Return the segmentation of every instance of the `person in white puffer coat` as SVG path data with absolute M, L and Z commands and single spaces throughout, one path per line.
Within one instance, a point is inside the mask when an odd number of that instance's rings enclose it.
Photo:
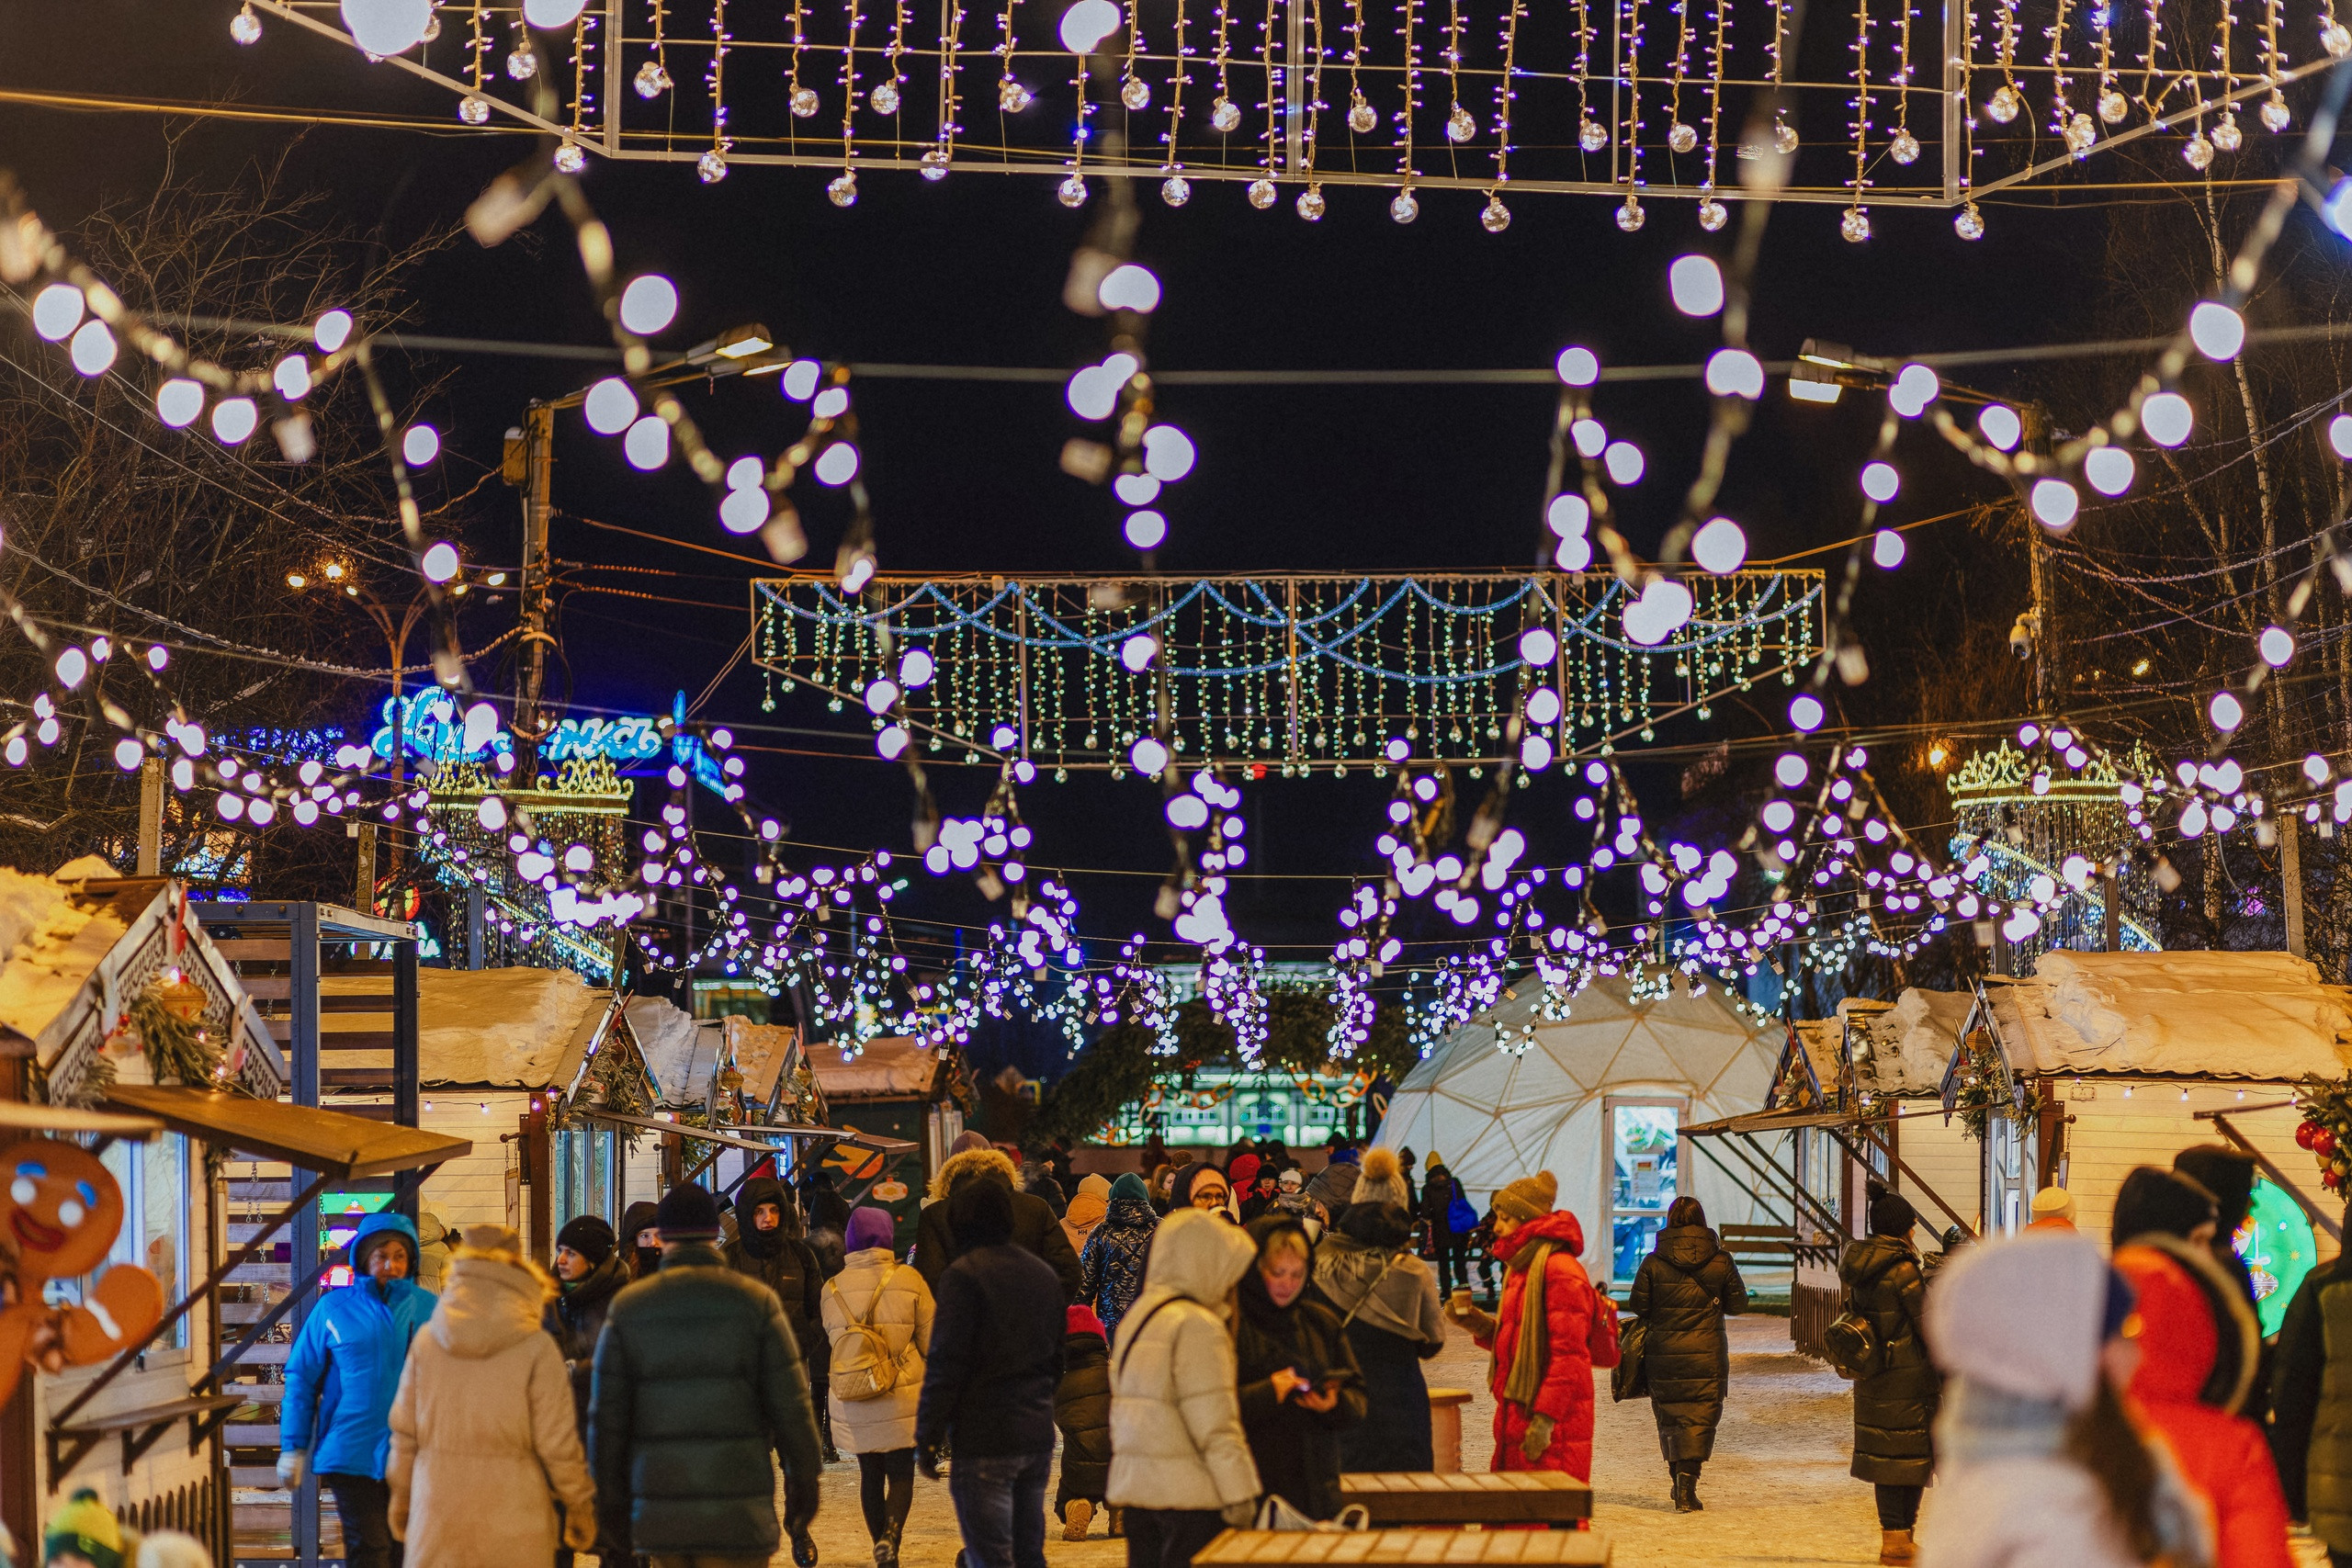
M 1111 1353 L 1113 1458 L 1106 1501 L 1123 1511 L 1129 1568 L 1182 1568 L 1223 1527 L 1246 1525 L 1253 1516 L 1261 1486 L 1240 1416 L 1230 1301 L 1234 1288 L 1257 1258 L 1250 1235 L 1209 1212 L 1182 1208 L 1159 1223 L 1152 1242 L 1142 1294 L 1120 1322 Z
M 894 1568 L 913 1492 L 916 1420 L 933 1319 L 934 1301 L 920 1272 L 894 1257 L 894 1220 L 887 1210 L 866 1204 L 851 1213 L 844 1231 L 845 1265 L 820 1291 L 821 1321 L 835 1356 L 848 1360 L 854 1324 L 870 1325 L 899 1363 L 896 1386 L 870 1399 L 845 1400 L 828 1390 L 833 1430 L 842 1447 L 855 1456 L 859 1467 L 861 1509 L 874 1546 L 876 1568 Z

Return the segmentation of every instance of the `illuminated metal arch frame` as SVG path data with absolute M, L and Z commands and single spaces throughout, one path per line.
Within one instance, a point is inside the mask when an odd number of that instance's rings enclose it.
M 1159 733 L 1186 767 L 1210 761 L 1297 774 L 1389 766 L 1388 741 L 1407 738 L 1415 757 L 1482 766 L 1499 761 L 1504 727 L 1529 671 L 1514 639 L 1528 622 L 1552 630 L 1557 649 L 1541 682 L 1560 703 L 1552 731 L 1562 754 L 1650 737 L 1657 720 L 1688 710 L 1706 718 L 1711 702 L 1778 674 L 1786 684 L 1820 656 L 1825 591 L 1822 573 L 1757 571 L 1690 578 L 1696 612 L 1682 634 L 1647 649 L 1617 635 L 1625 589 L 1603 573 L 1259 574 L 1193 579 L 1098 577 L 878 577 L 853 602 L 820 573 L 753 581 L 754 660 L 779 681 L 822 694 L 836 712 L 861 702 L 912 647 L 933 655 L 931 682 L 884 705 L 932 751 L 958 747 L 967 761 L 1028 759 L 1042 766 L 1123 772 L 1134 739 Z M 1129 669 L 1120 653 L 1137 636 L 1159 641 L 1148 666 Z

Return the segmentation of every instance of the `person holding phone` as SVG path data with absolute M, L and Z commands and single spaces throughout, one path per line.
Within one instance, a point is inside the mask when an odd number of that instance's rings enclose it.
M 1298 1220 L 1278 1213 L 1262 1216 L 1246 1228 L 1257 1250 L 1256 1265 L 1242 1276 L 1238 1293 L 1239 1314 L 1236 1341 L 1239 1398 L 1243 1425 L 1263 1488 L 1315 1519 L 1330 1519 L 1340 1508 L 1340 1433 L 1364 1419 L 1367 1408 L 1363 1377 L 1339 1318 L 1306 1290 L 1312 1273 L 1312 1245 Z

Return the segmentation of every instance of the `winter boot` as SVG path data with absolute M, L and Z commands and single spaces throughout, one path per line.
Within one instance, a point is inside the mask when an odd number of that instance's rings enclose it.
M 1124 1519 L 1124 1508 L 1110 1506 L 1106 1510 L 1107 1517 L 1106 1532 L 1111 1539 L 1120 1539 L 1125 1537 Z
M 1694 1466 L 1678 1465 L 1674 1473 L 1673 1500 L 1675 1510 L 1679 1513 L 1702 1511 L 1703 1506 L 1697 1495 L 1698 1471 Z
M 1084 1498 L 1074 1498 L 1067 1505 L 1064 1514 L 1064 1540 L 1069 1541 L 1081 1541 L 1086 1540 L 1093 1510 L 1091 1502 Z
M 888 1534 L 874 1542 L 874 1557 L 875 1568 L 898 1568 L 898 1548 L 896 1539 Z
M 1879 1561 L 1883 1565 L 1907 1565 L 1915 1562 L 1916 1549 L 1912 1529 L 1882 1529 L 1882 1547 Z

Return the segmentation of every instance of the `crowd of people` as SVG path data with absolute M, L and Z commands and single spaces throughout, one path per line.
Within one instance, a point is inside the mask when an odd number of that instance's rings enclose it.
M 1848 1246 L 1839 1263 L 1843 1313 L 1826 1332 L 1831 1357 L 1854 1382 L 1851 1474 L 1875 1486 L 1883 1563 L 1939 1568 L 2106 1568 L 2160 1562 L 2173 1568 L 2290 1568 L 2290 1520 L 2307 1520 L 2337 1565 L 2352 1562 L 2352 1314 L 2351 1274 L 2339 1260 L 2311 1273 L 2291 1303 L 2275 1344 L 2261 1335 L 2253 1277 L 2232 1246 L 2252 1206 L 2254 1158 L 2222 1145 L 2184 1150 L 2172 1167 L 2132 1170 L 2116 1193 L 2108 1252 L 2075 1232 L 2073 1197 L 2055 1186 L 2038 1194 L 2023 1234 L 1978 1247 L 1950 1232 L 1940 1251 L 1923 1255 L 1914 1243 L 1921 1218 L 1900 1193 L 1871 1190 L 1867 1236 Z M 1936 1496 L 1921 1531 L 1922 1494 L 1932 1479 Z
M 918 1477 L 945 1481 L 969 1568 L 1042 1568 L 1050 1519 L 1081 1540 L 1099 1517 L 1136 1568 L 1182 1568 L 1223 1528 L 1332 1519 L 1345 1472 L 1435 1467 L 1425 1364 L 1457 1325 L 1489 1354 L 1496 1468 L 1592 1475 L 1597 1373 L 1620 1366 L 1613 1392 L 1649 1399 L 1674 1508 L 1694 1512 L 1731 1383 L 1726 1319 L 1748 1308 L 1741 1272 L 1694 1197 L 1676 1198 L 1621 1307 L 1584 1269 L 1584 1231 L 1545 1171 L 1506 1183 L 1478 1213 L 1435 1156 L 1414 1185 L 1410 1151 L 1340 1147 L 1311 1176 L 1274 1145 L 1077 1180 L 1056 1154 L 1025 1162 L 968 1133 L 937 1169 L 906 1247 L 889 1212 L 753 1176 L 732 1203 L 690 1183 L 628 1211 L 620 1233 L 593 1215 L 565 1224 L 545 1271 L 503 1225 L 466 1227 L 430 1292 L 415 1225 L 395 1213 L 368 1216 L 350 1245 L 352 1282 L 322 1297 L 288 1353 L 279 1473 L 290 1483 L 314 1474 L 334 1496 L 350 1568 L 568 1562 L 576 1552 L 660 1568 L 752 1568 L 784 1548 L 813 1568 L 820 1472 L 837 1447 L 854 1458 L 875 1568 L 895 1568 Z M 2024 1235 L 1975 1246 L 1958 1230 L 1923 1255 L 1920 1216 L 1899 1192 L 1870 1190 L 1866 1235 L 1845 1247 L 1828 1354 L 1853 1382 L 1852 1474 L 1875 1488 L 1882 1562 L 1939 1568 L 2290 1568 L 2289 1520 L 2308 1520 L 2339 1568 L 2352 1566 L 2352 1265 L 2315 1269 L 2266 1345 L 2249 1273 L 2230 1245 L 2252 1201 L 2252 1161 L 2214 1145 L 2132 1173 L 2116 1198 L 2111 1253 L 2074 1232 L 2072 1198 L 2045 1190 Z M 54 1561 L 114 1568 L 96 1498 L 74 1497 Z M 1482 1305 L 1472 1262 L 1491 1267 Z

